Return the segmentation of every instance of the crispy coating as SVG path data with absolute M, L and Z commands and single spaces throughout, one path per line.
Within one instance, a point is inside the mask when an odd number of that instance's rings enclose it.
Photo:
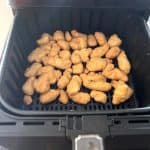
M 81 78 L 79 76 L 75 75 L 74 75 L 70 81 L 67 87 L 67 92 L 70 96 L 71 95 L 78 93 L 80 89 L 82 82 Z
M 53 39 L 51 35 L 47 33 L 43 33 L 40 39 L 37 40 L 37 44 L 39 45 L 43 45 L 48 43 L 49 41 Z
M 44 50 L 38 47 L 39 48 L 37 48 L 31 52 L 28 56 L 28 61 L 31 62 L 41 62 L 43 57 L 49 54 L 49 50 Z
M 106 58 L 112 59 L 116 58 L 119 54 L 121 50 L 120 49 L 119 47 L 114 47 L 110 48 L 106 54 Z
M 86 67 L 84 70 L 85 75 L 86 74 L 90 72 L 89 71 Z
M 105 55 L 109 48 L 109 45 L 107 43 L 102 46 L 98 47 L 96 47 L 92 52 L 91 57 L 101 57 Z
M 83 104 L 84 105 L 90 102 L 90 95 L 87 93 L 83 92 L 79 92 L 73 95 L 69 95 L 73 102 L 80 104 Z
M 92 49 L 90 48 L 86 48 L 88 49 L 82 49 L 79 51 L 78 52 L 78 53 L 80 56 L 82 62 L 86 62 L 89 61 L 89 57 L 92 51 Z
M 92 90 L 90 94 L 90 95 L 94 100 L 95 101 L 99 103 L 106 104 L 107 100 L 107 96 L 104 92 Z
M 72 66 L 73 74 L 81 74 L 83 71 L 84 70 L 83 65 L 82 63 L 78 63 L 80 64 L 76 64 Z
M 57 43 L 53 43 L 50 51 L 48 55 L 49 56 L 55 56 L 59 53 L 60 49 L 59 45 Z
M 40 95 L 39 99 L 41 104 L 45 104 L 55 101 L 53 100 L 57 100 L 56 99 L 59 95 L 59 90 L 56 90 L 52 89 L 48 91 L 47 92 Z
M 70 79 L 67 75 L 62 75 L 58 81 L 57 83 L 57 87 L 60 89 L 62 89 L 66 88 L 69 83 Z
M 119 38 L 117 34 L 114 34 L 109 38 L 108 43 L 110 46 L 110 47 L 114 47 L 119 46 L 122 44 L 122 40 Z
M 119 69 L 123 71 L 127 74 L 129 74 L 131 69 L 131 65 L 129 61 L 125 52 L 123 51 L 122 51 L 117 58 Z
M 104 45 L 107 41 L 106 37 L 105 36 L 102 32 L 95 32 L 95 37 L 97 41 L 100 46 Z
M 32 104 L 32 100 L 33 101 L 31 96 L 27 95 L 25 95 L 23 99 L 24 104 L 28 105 Z
M 107 60 L 103 58 L 93 57 L 93 59 L 92 57 L 88 63 L 87 61 L 86 68 L 90 71 L 101 71 L 105 68 L 107 64 Z
M 71 58 L 71 54 L 70 51 L 66 50 L 63 50 L 59 52 L 59 57 L 63 59 L 70 59 Z
M 39 70 L 42 66 L 41 63 L 33 63 L 32 65 L 25 70 L 24 76 L 27 77 L 36 76 Z
M 54 32 L 53 36 L 54 40 L 58 41 L 61 40 L 65 40 L 64 33 L 61 31 L 57 31 L 55 32 Z
M 122 81 L 112 81 L 112 85 L 115 89 L 114 90 L 112 101 L 113 104 L 116 105 L 120 104 L 120 103 L 124 102 L 130 98 L 133 93 L 133 89 L 127 85 L 127 84 Z
M 80 36 L 82 37 L 73 38 L 70 43 L 70 47 L 74 50 L 78 50 L 82 49 L 87 48 L 87 40 L 84 36 Z
M 88 34 L 88 46 L 92 47 L 97 45 L 97 43 L 96 39 L 94 35 L 90 34 L 89 36 Z
M 128 82 L 128 77 L 124 72 L 117 68 L 116 67 L 115 69 L 113 64 L 108 64 L 102 73 L 106 78 L 114 80 L 121 80 L 126 82 L 127 80 Z
M 42 75 L 37 79 L 34 80 L 33 85 L 34 88 L 36 92 L 41 93 L 47 92 L 50 88 L 50 84 L 48 76 L 48 74 L 44 74 Z
M 58 80 L 62 75 L 62 72 L 59 70 L 55 70 L 55 74 L 56 80 L 57 82 Z
M 61 102 L 63 104 L 67 104 L 69 102 L 69 98 L 67 94 L 64 90 L 60 90 L 59 102 Z
M 72 39 L 72 37 L 70 33 L 68 32 L 70 31 L 66 31 L 65 33 L 65 37 L 66 41 L 70 42 Z
M 23 85 L 22 88 L 23 92 L 27 95 L 33 95 L 34 93 L 34 89 L 33 85 L 35 78 L 36 77 L 31 76 L 33 77 L 29 77 Z
M 101 73 L 89 72 L 86 77 L 88 81 L 95 81 L 93 82 L 100 81 L 106 81 L 106 79 Z
M 55 41 L 51 40 L 53 41 L 50 41 L 49 43 L 42 45 L 40 45 L 40 48 L 44 50 L 51 50 L 53 44 L 57 42 Z
M 73 64 L 76 64 L 81 63 L 81 58 L 79 54 L 74 51 L 71 56 L 71 60 Z
M 69 50 L 70 48 L 69 43 L 68 42 L 63 40 L 60 40 L 57 42 L 59 46 L 62 50 Z
M 74 29 L 74 30 L 71 31 L 72 37 L 75 38 L 82 37 L 87 38 L 86 34 L 81 33 Z
M 63 75 L 67 76 L 70 80 L 71 79 L 72 69 L 73 68 L 70 68 L 66 69 L 63 73 Z
M 65 70 L 66 69 L 70 68 L 72 63 L 70 59 L 63 59 L 57 56 L 55 57 L 44 57 L 43 59 L 43 63 L 46 65 L 50 65 L 59 69 Z
M 54 68 L 52 66 L 49 65 L 45 66 L 44 66 L 39 69 L 38 68 L 37 75 L 41 75 L 46 73 L 54 71 Z

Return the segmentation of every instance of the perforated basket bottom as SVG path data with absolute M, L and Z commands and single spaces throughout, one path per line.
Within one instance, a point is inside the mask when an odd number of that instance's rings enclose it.
M 112 99 L 113 91 L 109 91 L 107 94 L 107 102 L 106 104 L 102 104 L 95 102 L 92 98 L 91 101 L 86 105 L 81 105 L 74 103 L 71 99 L 68 104 L 65 105 L 60 103 L 58 100 L 55 100 L 54 102 L 44 105 L 40 104 L 39 102 L 38 95 L 34 95 L 33 98 L 33 103 L 29 106 L 23 105 L 23 110 L 46 111 L 91 111 L 112 110 L 123 109 L 132 108 L 136 108 L 138 107 L 138 103 L 135 94 L 133 94 L 131 98 L 127 101 L 126 102 L 116 106 L 112 104 Z M 132 78 L 130 74 L 128 84 L 134 89 L 132 82 Z M 88 92 L 90 91 L 84 88 L 81 88 L 81 91 L 85 91 Z

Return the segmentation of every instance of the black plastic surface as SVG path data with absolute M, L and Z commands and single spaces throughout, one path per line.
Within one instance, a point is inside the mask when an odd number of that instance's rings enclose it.
M 4 52 L 1 64 L 0 87 L 0 101 L 5 108 L 11 112 L 16 114 L 25 115 L 52 115 L 58 114 L 62 115 L 69 114 L 87 114 L 114 113 L 135 112 L 149 110 L 150 98 L 150 77 L 147 70 L 150 70 L 150 41 L 147 28 L 143 18 L 139 17 L 135 12 L 130 11 L 129 12 L 111 9 L 73 8 L 66 8 L 68 7 L 60 8 L 55 7 L 53 8 L 30 8 L 22 9 L 18 10 L 14 22 L 13 27 L 9 41 Z M 40 105 L 36 96 L 34 98 L 33 105 L 29 106 L 24 106 L 22 99 L 23 95 L 21 88 L 23 83 L 25 79 L 23 75 L 25 68 L 29 65 L 27 62 L 27 55 L 34 49 L 36 45 L 35 41 L 43 32 L 47 32 L 52 33 L 59 29 L 64 30 L 70 30 L 75 28 L 82 32 L 89 33 L 97 31 L 102 31 L 108 36 L 116 32 L 122 38 L 123 42 L 122 48 L 126 51 L 132 64 L 132 72 L 130 76 L 133 78 L 128 81 L 134 88 L 135 92 L 134 96 L 127 102 L 121 105 L 117 106 L 112 106 L 111 101 L 111 96 L 109 92 L 108 104 L 104 105 L 94 103 L 93 101 L 86 106 L 77 105 L 70 101 L 68 105 L 63 105 L 56 102 L 46 105 Z

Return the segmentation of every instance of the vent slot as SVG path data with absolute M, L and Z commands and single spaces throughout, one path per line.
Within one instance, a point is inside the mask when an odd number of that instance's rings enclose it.
M 9 126 L 16 125 L 16 122 L 0 122 L 0 126 Z
M 59 121 L 54 121 L 53 120 L 52 125 L 57 126 L 59 125 Z
M 44 125 L 46 123 L 42 122 L 24 122 L 23 125 L 31 126 L 30 125 L 32 126 L 33 125 Z
M 145 123 L 149 123 L 149 120 L 129 120 L 128 123 L 131 124 L 136 124 Z

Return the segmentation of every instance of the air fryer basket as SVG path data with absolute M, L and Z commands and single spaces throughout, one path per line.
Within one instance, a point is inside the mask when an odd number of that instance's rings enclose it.
M 146 24 L 143 18 L 135 12 L 129 11 L 123 11 L 111 9 L 85 8 L 74 8 L 64 7 L 60 8 L 56 7 L 50 8 L 42 8 L 39 7 L 35 8 L 28 8 L 17 10 L 9 40 L 4 51 L 3 57 L 1 63 L 0 86 L 0 101 L 4 108 L 8 110 L 13 113 L 24 115 L 29 115 L 72 114 L 94 114 L 96 113 L 101 114 L 114 113 L 133 112 L 144 111 L 149 110 L 150 98 L 150 77 L 148 72 L 150 68 L 150 41 Z M 52 33 L 57 30 L 61 30 L 66 31 L 66 30 L 76 29 L 82 32 L 87 33 L 93 33 L 96 31 L 102 31 L 108 36 L 114 33 L 116 33 L 120 36 L 123 41 L 122 49 L 125 50 L 131 62 L 132 66 L 132 71 L 129 78 L 129 83 L 134 89 L 134 95 L 125 103 L 118 106 L 113 106 L 111 102 L 112 92 L 108 93 L 108 101 L 106 105 L 98 104 L 92 101 L 87 105 L 81 105 L 75 104 L 71 101 L 66 105 L 61 104 L 57 101 L 46 105 L 42 105 L 39 103 L 37 95 L 34 95 L 33 100 L 33 104 L 30 106 L 25 106 L 23 103 L 23 98 L 22 85 L 25 81 L 24 72 L 25 68 L 30 65 L 27 61 L 27 56 L 36 46 L 35 40 L 44 32 Z

